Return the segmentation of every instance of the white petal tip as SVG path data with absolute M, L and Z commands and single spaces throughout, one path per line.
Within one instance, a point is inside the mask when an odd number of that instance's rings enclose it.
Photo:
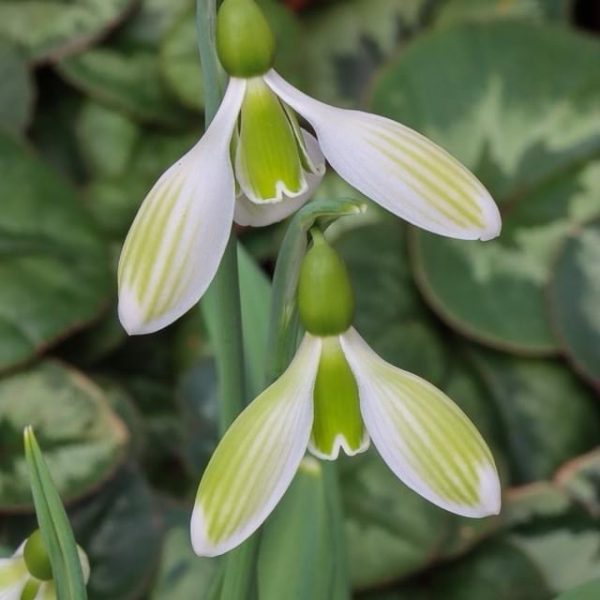
M 479 492 L 481 512 L 479 516 L 483 517 L 487 516 L 498 515 L 501 510 L 501 486 L 497 471 L 493 465 L 488 465 L 479 470 Z
M 459 505 L 447 502 L 435 497 L 428 498 L 434 503 L 447 510 L 458 515 L 471 518 L 482 518 L 494 516 L 499 514 L 501 510 L 501 487 L 497 472 L 493 465 L 484 465 L 478 470 L 479 480 L 479 502 L 474 505 Z
M 225 542 L 215 543 L 210 540 L 208 536 L 204 512 L 201 505 L 196 503 L 193 510 L 191 522 L 191 541 L 193 549 L 196 555 L 203 557 L 215 557 L 223 554 L 237 545 L 240 541 L 227 543 L 227 539 Z
M 147 334 L 152 333 L 160 329 L 161 325 L 154 322 L 148 322 L 145 317 L 144 312 L 137 301 L 133 293 L 126 291 L 121 291 L 119 294 L 118 313 L 119 319 L 123 328 L 129 336 Z
M 482 241 L 488 241 L 497 237 L 500 235 L 502 227 L 502 221 L 499 209 L 492 197 L 489 194 L 482 198 L 481 203 L 483 216 L 486 227 L 480 232 L 479 239 Z

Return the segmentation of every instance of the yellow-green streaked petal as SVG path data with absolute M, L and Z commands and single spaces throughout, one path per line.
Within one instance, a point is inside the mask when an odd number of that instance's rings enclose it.
M 268 225 L 283 220 L 300 208 L 311 198 L 322 179 L 325 169 L 324 158 L 319 148 L 317 140 L 310 134 L 302 130 L 305 146 L 312 163 L 315 167 L 315 173 L 307 172 L 306 176 L 307 188 L 305 192 L 293 198 L 285 197 L 281 202 L 273 203 L 264 203 L 258 204 L 250 200 L 242 194 L 236 200 L 234 219 L 239 225 L 256 227 Z
M 498 208 L 488 192 L 472 173 L 441 148 L 420 134 L 400 124 L 383 117 L 358 111 L 335 108 L 315 100 L 296 89 L 271 70 L 263 78 L 282 99 L 312 124 L 324 155 L 334 169 L 355 188 L 391 212 L 422 228 L 438 234 L 461 239 L 491 239 L 500 234 L 501 220 Z
M 306 335 L 294 359 L 284 374 L 245 409 L 224 435 L 209 463 L 200 483 L 192 516 L 191 529 L 192 544 L 196 553 L 202 556 L 217 556 L 240 544 L 260 526 L 274 508 L 290 484 L 306 450 L 313 421 L 312 395 L 321 346 L 319 338 Z
M 167 326 L 191 308 L 200 298 L 214 277 L 229 237 L 233 216 L 235 197 L 235 187 L 229 152 L 229 145 L 244 94 L 245 84 L 243 80 L 231 79 L 221 106 L 214 120 L 198 144 L 163 174 L 144 200 L 125 241 L 119 263 L 119 315 L 124 328 L 131 334 L 151 333 Z
M 260 77 L 248 80 L 246 92 L 241 110 L 240 134 L 237 146 L 235 167 L 237 180 L 246 197 L 256 203 L 280 202 L 286 197 L 291 198 L 303 194 L 308 187 L 293 128 L 283 107 L 278 99 Z
M 17 552 L 11 558 L 0 559 L 0 599 L 5 600 L 19 600 L 23 589 L 29 579 L 29 575 L 22 553 L 23 546 L 21 546 Z
M 337 336 L 322 338 L 322 349 L 314 391 L 314 419 L 309 450 L 317 457 L 331 461 L 338 457 L 340 448 L 349 456 L 365 451 L 369 445 L 369 438 L 363 423 L 359 405 L 359 396 L 356 382 L 342 350 Z
M 48 582 L 44 582 L 41 584 L 35 597 L 35 600 L 56 600 L 57 598 L 56 589 L 54 581 L 50 581 Z
M 284 109 L 294 133 L 295 138 L 302 166 L 307 173 L 324 175 L 325 171 L 325 164 L 323 155 L 319 152 L 320 156 L 318 161 L 314 159 L 313 154 L 308 146 L 306 137 L 308 132 L 301 128 L 295 112 L 288 106 L 284 103 L 281 103 Z
M 379 357 L 364 341 L 355 330 L 351 329 L 339 339 L 358 384 L 361 410 L 366 427 L 377 450 L 393 472 L 408 486 L 431 502 L 456 514 L 471 517 L 482 517 L 499 513 L 501 500 L 500 484 L 491 452 L 474 426 L 462 411 L 443 393 L 425 380 L 391 365 Z
M 87 584 L 89 580 L 90 575 L 91 571 L 88 557 L 84 550 L 77 544 L 77 550 L 82 570 L 84 582 Z

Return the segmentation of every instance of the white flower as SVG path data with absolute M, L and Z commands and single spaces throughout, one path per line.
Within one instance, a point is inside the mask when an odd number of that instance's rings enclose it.
M 310 198 L 324 173 L 325 160 L 353 187 L 389 211 L 415 225 L 438 234 L 461 239 L 491 239 L 500 233 L 501 221 L 497 207 L 483 185 L 453 157 L 417 132 L 386 118 L 363 112 L 336 108 L 306 96 L 271 69 L 262 75 L 248 78 L 231 77 L 220 110 L 199 142 L 161 176 L 142 204 L 124 244 L 119 266 L 119 316 L 129 334 L 151 333 L 165 327 L 190 309 L 201 298 L 216 272 L 227 243 L 233 221 L 243 225 L 265 225 L 287 217 Z M 315 136 L 299 127 L 294 110 L 311 125 Z
M 23 542 L 10 558 L 0 559 L 0 600 L 21 600 L 25 598 L 29 600 L 57 600 L 55 585 L 53 579 L 45 580 L 36 578 L 29 571 L 24 556 L 26 542 Z M 78 546 L 78 551 L 83 571 L 85 582 L 89 579 L 90 571 L 88 559 L 84 551 Z M 40 535 L 36 531 L 33 535 Z
M 500 511 L 500 484 L 491 452 L 472 423 L 445 394 L 421 378 L 392 366 L 377 355 L 352 327 L 340 335 L 321 337 L 306 333 L 295 357 L 286 372 L 245 409 L 228 430 L 215 451 L 200 483 L 192 518 L 192 543 L 197 554 L 211 556 L 222 554 L 240 544 L 261 525 L 277 504 L 290 484 L 307 449 L 320 458 L 335 459 L 341 449 L 350 455 L 366 450 L 370 439 L 387 465 L 406 485 L 433 503 L 459 515 L 480 518 Z

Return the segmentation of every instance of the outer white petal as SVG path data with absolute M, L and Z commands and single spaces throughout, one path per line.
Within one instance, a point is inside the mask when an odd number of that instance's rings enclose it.
M 197 555 L 210 556 L 219 555 L 237 546 L 252 534 L 264 521 L 282 497 L 292 480 L 306 450 L 313 422 L 312 395 L 320 353 L 321 341 L 307 334 L 287 371 L 243 411 L 226 433 L 212 457 L 200 483 L 191 522 L 192 544 Z
M 235 190 L 229 145 L 244 94 L 245 80 L 232 78 L 218 113 L 199 143 L 161 176 L 144 201 L 127 236 L 119 262 L 119 315 L 124 328 L 131 334 L 151 333 L 167 326 L 191 308 L 200 298 L 214 277 L 229 237 L 234 208 Z
M 498 208 L 488 192 L 475 176 L 445 151 L 423 136 L 407 127 L 384 117 L 362 112 L 335 108 L 309 97 L 293 87 L 272 70 L 264 78 L 274 91 L 288 104 L 312 124 L 324 155 L 334 169 L 355 188 L 391 212 L 424 229 L 446 236 L 463 239 L 490 239 L 500 234 L 501 220 Z
M 29 578 L 29 574 L 22 555 L 25 543 L 23 543 L 12 556 L 13 557 L 0 559 L 0 600 L 20 600 L 21 594 Z
M 316 173 L 304 173 L 308 185 L 307 190 L 299 196 L 292 198 L 285 197 L 277 203 L 254 203 L 243 194 L 237 197 L 234 216 L 235 222 L 243 226 L 266 226 L 284 219 L 304 205 L 312 196 L 320 183 L 325 172 L 325 161 L 316 139 L 303 129 L 302 132 L 308 153 L 312 162 L 316 168 Z
M 442 392 L 421 378 L 388 364 L 372 350 L 353 328 L 341 337 L 341 343 L 358 385 L 363 418 L 374 445 L 393 472 L 409 487 L 436 505 L 463 516 L 482 517 L 499 513 L 501 499 L 500 484 L 492 455 L 475 427 L 458 407 Z
M 43 582 L 40 586 L 34 600 L 56 600 L 57 598 L 56 589 L 54 581 L 48 582 Z

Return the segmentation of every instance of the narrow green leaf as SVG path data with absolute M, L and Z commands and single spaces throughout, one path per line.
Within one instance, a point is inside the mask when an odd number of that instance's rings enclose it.
M 87 597 L 82 569 L 73 532 L 66 513 L 45 462 L 31 426 L 25 428 L 24 437 L 25 453 L 31 479 L 31 486 L 37 517 L 43 540 L 48 551 L 56 586 L 58 598 L 62 600 L 85 600 Z
M 264 381 L 265 367 L 267 360 L 267 337 L 269 318 L 269 307 L 271 291 L 271 283 L 260 267 L 242 245 L 238 243 L 238 261 L 242 319 L 243 340 L 247 381 L 250 394 L 253 398 L 264 389 Z
M 322 464 L 313 458 L 305 458 L 290 488 L 268 521 L 261 538 L 257 569 L 260 600 L 298 599 L 303 598 L 310 600 L 328 600 L 332 599 L 333 563 L 331 540 L 331 523 L 328 511 Z

